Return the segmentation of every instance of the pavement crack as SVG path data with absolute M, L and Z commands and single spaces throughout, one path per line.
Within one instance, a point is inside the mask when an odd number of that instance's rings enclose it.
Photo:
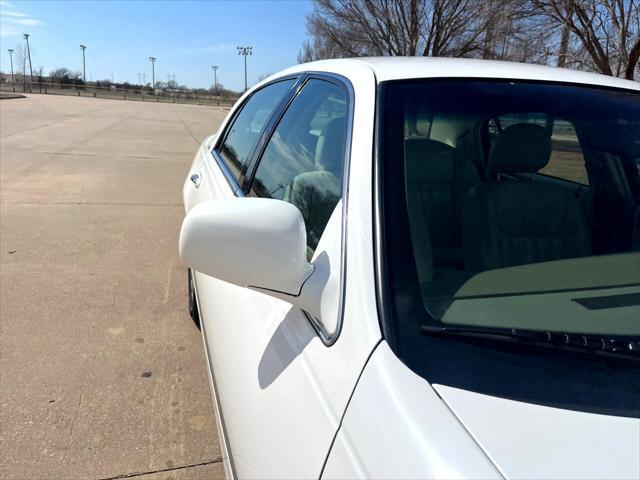
M 81 391 L 80 394 L 78 404 L 76 409 L 76 413 L 71 423 L 69 438 L 70 440 L 73 436 L 73 431 L 75 423 L 79 415 L 83 397 L 83 391 Z
M 171 282 L 171 276 L 174 266 L 176 262 L 175 258 L 170 264 L 168 269 L 167 276 L 167 281 L 165 291 L 163 304 L 167 304 L 169 298 Z
M 134 472 L 122 474 L 110 477 L 104 477 L 97 480 L 114 480 L 130 478 L 154 474 L 167 472 L 177 470 L 182 470 L 196 467 L 205 466 L 222 462 L 222 456 L 217 458 L 209 461 L 191 464 L 169 467 L 161 469 L 154 470 L 141 472 Z
M 1 138 L 4 139 L 8 138 L 25 133 L 31 132 L 38 129 L 45 128 L 52 125 L 64 122 L 70 120 L 75 119 L 80 117 L 82 115 L 67 115 L 60 118 L 55 119 L 47 123 L 30 128 L 17 132 L 2 136 Z
M 39 154 L 48 155 L 60 156 L 83 157 L 108 158 L 147 159 L 156 159 L 158 156 L 148 155 L 123 155 L 101 154 L 96 153 L 74 152 L 64 152 L 42 151 L 36 151 L 35 153 Z M 191 152 L 184 152 L 187 153 L 193 153 Z
M 176 111 L 175 107 L 174 106 L 173 111 L 175 115 L 185 128 L 194 140 L 197 145 L 199 146 L 201 142 L 198 139 Z
M 12 133 L 1 137 L 0 138 L 4 139 L 31 132 L 54 125 L 55 125 L 79 118 L 83 116 L 87 115 L 87 113 L 92 114 L 104 111 L 109 109 L 106 108 L 100 108 L 89 111 L 83 114 L 74 115 L 70 114 L 66 115 L 63 115 L 48 122 L 40 125 L 17 132 Z

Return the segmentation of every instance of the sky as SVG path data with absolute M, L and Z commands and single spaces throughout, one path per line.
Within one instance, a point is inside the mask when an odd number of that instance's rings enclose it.
M 213 82 L 212 65 L 218 65 L 218 82 L 228 88 L 238 91 L 244 89 L 244 61 L 237 51 L 236 46 L 253 46 L 253 55 L 247 57 L 249 86 L 257 82 L 260 76 L 273 73 L 297 63 L 297 55 L 307 35 L 305 18 L 313 9 L 312 2 L 303 0 L 221 1 L 163 1 L 141 0 L 124 1 L 108 0 L 96 1 L 0 0 L 0 71 L 10 72 L 9 49 L 25 41 L 22 34 L 28 32 L 34 70 L 42 66 L 45 74 L 56 68 L 63 67 L 82 72 L 82 55 L 80 44 L 86 45 L 86 80 L 111 79 L 138 84 L 138 73 L 145 73 L 146 83 L 151 81 L 150 55 L 156 57 L 155 80 L 167 81 L 169 74 L 174 75 L 177 82 L 192 87 L 211 87 Z

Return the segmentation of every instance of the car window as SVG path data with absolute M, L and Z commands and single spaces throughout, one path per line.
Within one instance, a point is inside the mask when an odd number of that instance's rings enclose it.
M 548 164 L 537 172 L 538 173 L 586 185 L 589 183 L 583 152 L 573 124 L 569 121 L 540 113 L 521 113 L 517 114 L 500 115 L 489 121 L 488 126 L 489 137 L 493 142 L 503 130 L 512 125 L 524 123 L 538 125 L 544 128 L 551 133 L 551 154 Z
M 330 82 L 317 79 L 310 79 L 284 115 L 269 141 L 256 171 L 249 195 L 283 200 L 296 205 L 300 210 L 305 220 L 309 259 L 313 254 L 331 214 L 342 195 L 343 167 L 346 132 L 347 97 L 345 90 Z
M 430 382 L 521 401 L 632 416 L 638 416 L 637 360 L 627 361 L 629 355 L 637 355 L 640 343 L 640 169 L 640 94 L 628 90 L 520 81 L 425 81 L 383 82 L 380 88 L 379 129 L 381 212 L 378 220 L 382 234 L 377 247 L 382 261 L 380 303 L 386 308 L 382 326 L 392 348 L 407 365 Z M 461 139 L 482 130 L 486 148 L 461 149 Z M 606 354 L 627 355 L 612 368 Z M 419 116 L 432 119 L 430 128 L 417 127 Z M 586 182 L 588 173 L 589 188 L 572 182 Z M 503 117 L 495 112 L 515 112 Z
M 219 152 L 237 181 L 245 170 L 251 154 L 258 142 L 271 115 L 295 82 L 295 79 L 288 79 L 267 86 L 254 93 L 248 100 L 237 115 L 227 133 Z
M 393 110 L 400 110 L 393 130 L 384 131 L 395 150 L 386 153 L 392 169 L 403 159 L 403 177 L 384 190 L 397 192 L 404 199 L 415 269 L 422 294 L 421 301 L 432 319 L 441 323 L 579 332 L 583 334 L 640 334 L 640 323 L 621 309 L 616 311 L 620 318 L 616 323 L 600 323 L 605 318 L 614 318 L 612 309 L 575 310 L 576 299 L 588 298 L 590 289 L 639 283 L 637 226 L 640 215 L 640 180 L 636 163 L 639 151 L 638 95 L 605 93 L 585 88 L 521 84 L 507 88 L 504 84 L 472 84 L 394 85 L 387 90 L 394 93 Z M 460 151 L 456 140 L 471 125 L 486 125 L 491 141 L 483 176 L 473 161 Z M 407 131 L 408 116 L 433 118 L 428 139 Z M 587 169 L 592 179 L 589 196 L 573 183 L 549 181 L 539 173 L 587 183 Z M 606 281 L 600 267 L 619 260 L 600 258 L 617 254 L 622 264 Z M 537 300 L 554 309 L 555 314 L 543 320 Z M 519 107 L 521 112 L 495 116 L 493 111 Z M 449 104 L 445 98 L 466 98 L 465 102 Z M 456 301 L 457 295 L 479 298 Z M 522 308 L 526 298 L 533 308 Z M 529 297 L 532 291 L 547 293 Z M 525 108 L 536 107 L 535 114 Z M 622 268 L 630 262 L 633 268 Z

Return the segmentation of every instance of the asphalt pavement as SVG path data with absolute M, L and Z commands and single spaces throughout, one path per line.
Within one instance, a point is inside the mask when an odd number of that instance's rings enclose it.
M 223 472 L 200 334 L 187 314 L 186 272 L 178 257 L 177 242 L 183 214 L 181 187 L 194 154 L 203 137 L 215 131 L 227 111 L 214 107 L 40 95 L 29 95 L 25 98 L 0 100 L 0 477 L 4 479 L 194 479 L 222 477 Z

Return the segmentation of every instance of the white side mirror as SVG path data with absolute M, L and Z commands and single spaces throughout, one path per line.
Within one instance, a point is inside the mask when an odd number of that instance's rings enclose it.
M 315 269 L 307 260 L 306 232 L 303 218 L 299 210 L 291 204 L 279 200 L 256 198 L 235 198 L 230 199 L 205 201 L 197 205 L 187 214 L 182 226 L 179 244 L 180 256 L 186 265 L 197 271 L 243 287 L 250 287 L 280 298 L 286 298 L 296 305 L 295 297 L 299 296 L 303 285 Z

